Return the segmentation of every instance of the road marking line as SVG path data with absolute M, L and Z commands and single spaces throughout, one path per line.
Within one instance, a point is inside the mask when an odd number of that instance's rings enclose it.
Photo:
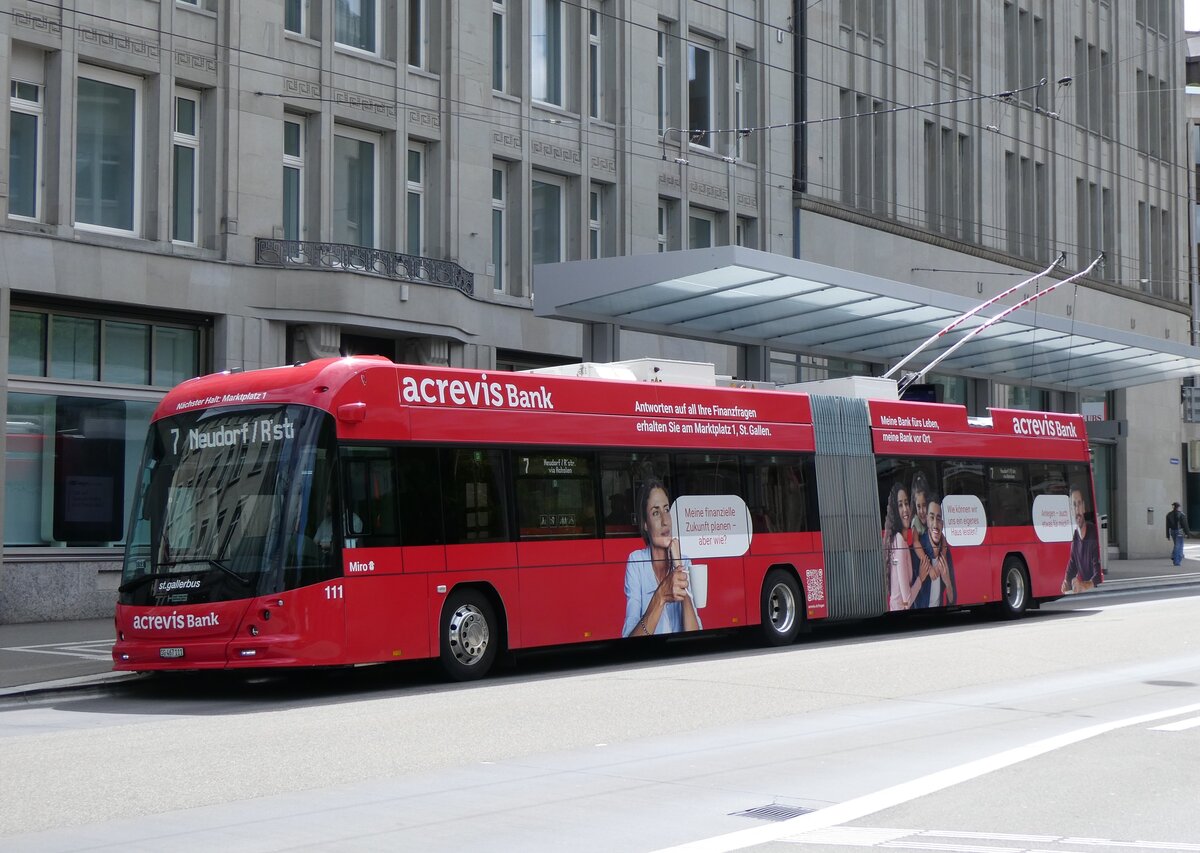
M 1095 725 L 1051 737 L 958 765 L 787 820 L 664 848 L 657 853 L 721 853 L 776 841 L 811 830 L 836 826 L 953 786 L 1018 763 L 1119 729 L 1200 711 L 1200 704 L 1192 704 L 1165 711 L 1151 713 Z
M 1174 732 L 1181 731 L 1197 727 L 1200 727 L 1200 717 L 1195 717 L 1151 728 L 1152 731 L 1163 731 Z
M 103 641 L 81 641 L 73 643 L 45 644 L 21 647 L 3 647 L 0 651 L 19 652 L 38 654 L 47 654 L 82 658 L 92 660 L 110 660 L 113 641 L 109 640 Z
M 1059 841 L 1061 836 L 1053 835 L 1010 833 L 995 833 L 964 831 L 938 830 L 925 830 L 920 832 L 922 836 L 976 839 L 999 841 L 1022 841 L 1052 843 Z

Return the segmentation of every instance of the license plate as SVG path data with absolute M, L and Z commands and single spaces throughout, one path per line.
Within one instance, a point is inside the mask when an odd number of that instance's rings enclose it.
M 160 648 L 160 658 L 167 659 L 176 659 L 184 657 L 184 649 L 181 647 L 169 647 L 165 648 Z

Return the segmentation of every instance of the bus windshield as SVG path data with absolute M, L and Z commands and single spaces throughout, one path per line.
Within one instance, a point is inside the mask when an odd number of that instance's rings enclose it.
M 152 423 L 132 512 L 120 591 L 122 604 L 162 605 L 222 601 L 271 594 L 328 579 L 336 573 L 339 538 L 334 535 L 334 424 L 329 414 L 299 405 L 225 407 L 171 416 Z

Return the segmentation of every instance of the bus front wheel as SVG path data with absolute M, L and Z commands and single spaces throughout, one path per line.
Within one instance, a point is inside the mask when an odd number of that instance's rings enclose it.
M 453 592 L 443 608 L 440 636 L 440 657 L 443 668 L 453 680 L 463 681 L 481 678 L 490 670 L 496 656 L 500 635 L 493 606 L 486 596 L 473 588 Z
M 789 644 L 795 641 L 801 630 L 803 623 L 802 598 L 799 586 L 794 576 L 790 573 L 781 569 L 771 569 L 764 580 L 761 598 L 761 626 L 763 639 L 767 645 L 778 646 Z
M 1010 556 L 1005 561 L 1002 568 L 1001 581 L 1001 597 L 999 603 L 999 612 L 1002 617 L 1008 619 L 1015 619 L 1021 617 L 1028 608 L 1030 601 L 1030 587 L 1027 573 L 1021 560 L 1014 556 Z

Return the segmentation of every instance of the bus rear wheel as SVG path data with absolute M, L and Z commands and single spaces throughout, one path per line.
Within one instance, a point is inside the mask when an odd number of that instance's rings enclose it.
M 1028 575 L 1021 560 L 1014 556 L 1009 556 L 1004 562 L 1001 575 L 1001 596 L 998 604 L 1000 616 L 1006 619 L 1015 619 L 1021 617 L 1029 607 L 1030 599 L 1030 589 Z
M 802 598 L 799 586 L 794 576 L 788 572 L 781 569 L 773 569 L 767 573 L 763 586 L 761 597 L 761 629 L 764 642 L 771 646 L 779 646 L 793 643 L 801 631 L 803 623 Z
M 496 657 L 500 635 L 493 606 L 486 596 L 474 588 L 452 592 L 443 609 L 440 634 L 440 657 L 443 668 L 453 680 L 463 681 L 481 678 L 488 673 Z

